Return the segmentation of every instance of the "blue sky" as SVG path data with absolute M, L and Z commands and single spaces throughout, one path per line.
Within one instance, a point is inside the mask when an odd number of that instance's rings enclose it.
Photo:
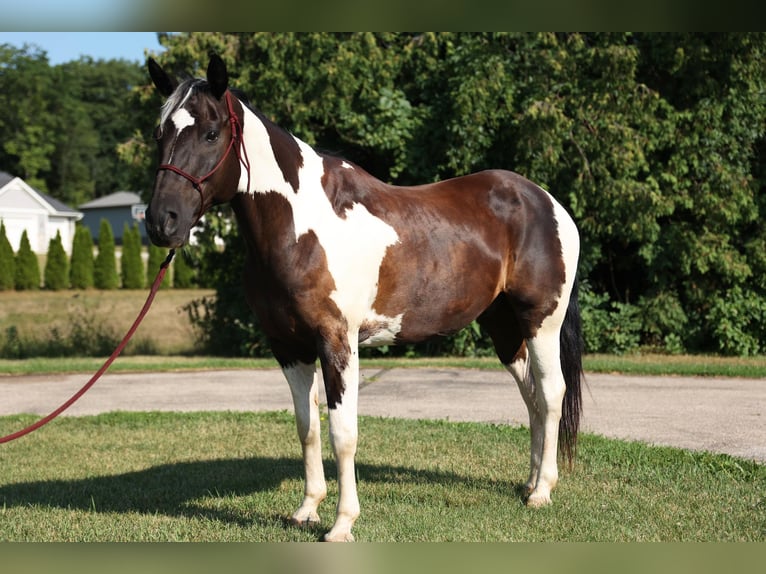
M 83 55 L 96 59 L 117 59 L 121 58 L 141 63 L 145 61 L 145 48 L 157 54 L 162 50 L 155 32 L 0 32 L 0 44 L 10 44 L 20 49 L 25 44 L 34 44 L 46 52 L 51 66 L 78 59 Z

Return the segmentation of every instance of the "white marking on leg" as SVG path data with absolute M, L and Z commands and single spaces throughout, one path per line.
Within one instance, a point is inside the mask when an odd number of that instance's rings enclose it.
M 319 505 L 326 496 L 327 490 L 322 460 L 319 405 L 319 378 L 314 364 L 305 364 L 299 363 L 283 369 L 291 390 L 296 418 L 296 424 L 303 455 L 305 478 L 304 498 L 300 506 L 292 516 L 290 521 L 297 525 L 315 523 L 320 521 L 317 511 Z
M 535 336 L 527 340 L 531 371 L 534 379 L 530 402 L 525 398 L 530 415 L 531 439 L 531 453 L 530 476 L 527 486 L 531 491 L 527 505 L 540 506 L 551 503 L 550 493 L 558 481 L 557 457 L 559 424 L 566 387 L 560 363 L 560 331 L 567 309 L 574 281 L 579 255 L 579 233 L 573 220 L 562 206 L 546 191 L 552 202 L 564 265 L 565 279 L 557 305 L 553 313 L 544 319 Z M 525 386 L 519 385 L 524 396 Z
M 330 439 L 337 463 L 339 496 L 336 514 L 336 520 L 332 528 L 325 536 L 326 541 L 354 541 L 351 529 L 360 512 L 356 483 L 354 458 L 356 453 L 358 434 L 357 410 L 358 406 L 359 364 L 357 339 L 359 335 L 355 332 L 349 332 L 348 340 L 351 351 L 348 363 L 342 374 L 345 389 L 340 403 L 334 408 L 329 410 Z
M 531 493 L 538 479 L 543 451 L 543 426 L 535 395 L 535 380 L 530 368 L 530 362 L 527 356 L 512 363 L 506 365 L 507 370 L 512 374 L 517 383 L 520 392 L 528 411 L 530 431 L 530 470 L 525 486 L 527 494 Z
M 557 457 L 558 447 L 558 432 L 564 394 L 566 389 L 559 361 L 559 347 L 558 330 L 528 339 L 533 371 L 537 384 L 535 396 L 541 424 L 542 436 L 536 440 L 543 442 L 532 446 L 534 450 L 541 450 L 539 471 L 536 482 L 528 500 L 529 506 L 538 506 L 549 504 L 551 490 L 556 486 L 558 479 Z

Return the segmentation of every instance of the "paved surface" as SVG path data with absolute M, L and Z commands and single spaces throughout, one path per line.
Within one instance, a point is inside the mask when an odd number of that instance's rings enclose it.
M 654 377 L 589 374 L 583 394 L 584 412 L 581 429 L 612 438 L 639 440 L 647 443 L 724 453 L 766 463 L 766 381 L 740 378 Z M 86 415 L 109 411 L 175 411 L 220 410 L 246 411 L 293 410 L 289 390 L 280 370 L 236 370 L 171 373 L 106 374 L 64 415 Z M 429 369 L 363 370 L 359 404 L 360 414 L 389 417 L 441 419 L 528 425 L 526 410 L 512 377 L 503 371 Z M 0 415 L 20 413 L 48 414 L 67 399 L 88 380 L 89 375 L 0 377 Z

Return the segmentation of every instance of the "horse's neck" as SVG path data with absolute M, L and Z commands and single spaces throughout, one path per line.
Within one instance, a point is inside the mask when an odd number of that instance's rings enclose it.
M 321 204 L 328 203 L 322 187 L 323 159 L 311 147 L 262 116 L 243 106 L 244 112 L 243 127 L 243 141 L 250 172 L 242 165 L 237 195 L 231 203 L 252 256 L 274 264 L 286 256 L 300 234 L 313 223 L 305 221 L 307 215 L 313 216 L 323 211 Z M 320 204 L 319 208 L 306 207 L 311 204 Z
M 312 180 L 315 174 L 306 172 L 321 170 L 322 162 L 321 157 L 308 145 L 264 117 L 243 106 L 244 111 L 243 132 L 243 140 L 249 162 L 250 175 L 243 166 L 238 187 L 239 191 L 252 194 L 275 192 L 285 195 L 298 192 L 299 178 Z M 322 176 L 318 173 L 317 184 Z

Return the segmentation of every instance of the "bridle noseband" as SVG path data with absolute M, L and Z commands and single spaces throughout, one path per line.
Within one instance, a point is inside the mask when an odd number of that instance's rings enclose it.
M 214 175 L 224 162 L 233 148 L 240 162 L 246 168 L 248 175 L 248 191 L 250 186 L 250 166 L 243 138 L 243 130 L 242 125 L 238 117 L 234 111 L 231 92 L 227 90 L 224 95 L 229 115 L 229 120 L 231 128 L 231 137 L 228 145 L 223 155 L 213 168 L 207 173 L 200 177 L 196 177 L 174 165 L 170 164 L 160 164 L 157 169 L 158 174 L 161 170 L 169 170 L 187 179 L 199 193 L 201 202 L 198 219 L 202 216 L 204 207 L 204 196 L 202 190 L 202 183 Z

